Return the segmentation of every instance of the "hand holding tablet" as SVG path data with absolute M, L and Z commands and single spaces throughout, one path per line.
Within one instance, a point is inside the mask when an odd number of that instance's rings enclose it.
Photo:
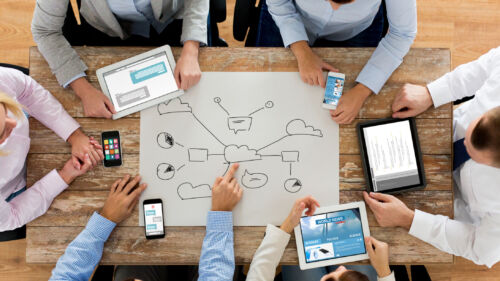
M 369 258 L 365 245 L 364 238 L 370 235 L 365 205 L 363 201 L 321 208 L 317 209 L 315 215 L 302 217 L 299 224 L 295 228 L 295 234 L 300 267 L 302 270 L 344 263 L 361 260 Z

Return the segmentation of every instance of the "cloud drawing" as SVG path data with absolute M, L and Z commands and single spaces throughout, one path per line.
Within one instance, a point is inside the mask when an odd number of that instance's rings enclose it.
M 163 103 L 160 103 L 157 107 L 158 111 L 160 115 L 171 113 L 188 112 L 192 112 L 192 108 L 190 107 L 188 103 L 184 103 L 179 99 L 181 98 L 176 98 Z
M 303 120 L 299 119 L 294 119 L 287 124 L 286 130 L 289 136 L 290 135 L 309 135 L 313 136 L 322 137 L 323 135 L 321 130 L 317 129 L 316 129 L 312 126 L 308 126 Z
M 184 200 L 203 198 L 207 198 L 211 197 L 211 186 L 207 184 L 202 184 L 197 186 L 193 186 L 190 182 L 185 182 L 178 186 L 177 191 L 178 194 L 181 199 Z
M 261 159 L 261 155 L 257 154 L 257 150 L 251 149 L 246 145 L 239 146 L 235 145 L 228 145 L 227 147 L 226 145 L 224 152 L 224 156 L 226 161 L 231 163 L 240 162 L 252 161 Z

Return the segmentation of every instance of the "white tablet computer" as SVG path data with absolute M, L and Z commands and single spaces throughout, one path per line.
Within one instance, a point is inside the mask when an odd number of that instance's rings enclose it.
M 99 83 L 104 94 L 108 96 L 116 109 L 117 113 L 113 115 L 113 119 L 117 119 L 182 95 L 184 91 L 178 88 L 173 73 L 175 66 L 175 61 L 169 45 L 166 45 L 99 69 L 96 72 Z
M 370 258 L 365 247 L 364 238 L 370 236 L 365 204 L 363 201 L 349 203 L 327 207 L 318 208 L 314 215 L 302 217 L 298 226 L 294 228 L 300 267 L 302 270 L 362 260 Z

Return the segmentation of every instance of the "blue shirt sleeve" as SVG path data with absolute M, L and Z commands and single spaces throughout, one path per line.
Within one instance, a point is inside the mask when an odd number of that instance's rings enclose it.
M 417 19 L 416 0 L 386 0 L 386 6 L 389 25 L 389 31 L 380 42 L 371 57 L 358 76 L 356 82 L 361 83 L 377 94 L 395 70 L 402 62 L 404 57 L 407 53 L 412 45 L 417 33 Z
M 266 0 L 266 4 L 268 5 L 268 10 L 279 29 L 285 47 L 288 47 L 292 44 L 299 41 L 309 41 L 305 27 L 302 21 L 301 17 L 297 11 L 294 3 L 290 0 Z
M 82 77 L 86 77 L 86 75 L 83 71 L 82 73 L 78 74 L 72 78 L 63 85 L 63 88 L 67 88 L 69 85 L 70 84 L 77 79 Z
M 229 281 L 233 280 L 235 266 L 234 255 L 234 242 L 233 233 L 232 212 L 220 212 L 210 211 L 207 216 L 206 235 L 203 242 L 199 265 L 199 281 Z
M 88 280 L 92 274 L 94 269 L 99 262 L 101 258 L 104 244 L 116 225 L 115 223 L 108 220 L 95 212 L 90 219 L 86 227 L 68 246 L 63 256 L 61 256 L 56 265 L 49 280 Z

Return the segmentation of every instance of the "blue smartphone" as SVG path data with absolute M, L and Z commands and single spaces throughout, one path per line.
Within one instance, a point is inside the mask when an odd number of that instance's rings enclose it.
M 323 107 L 327 109 L 332 109 L 330 110 L 336 109 L 339 100 L 342 95 L 343 87 L 344 89 L 345 74 L 333 72 L 329 72 L 328 74 L 325 91 L 323 103 Z

